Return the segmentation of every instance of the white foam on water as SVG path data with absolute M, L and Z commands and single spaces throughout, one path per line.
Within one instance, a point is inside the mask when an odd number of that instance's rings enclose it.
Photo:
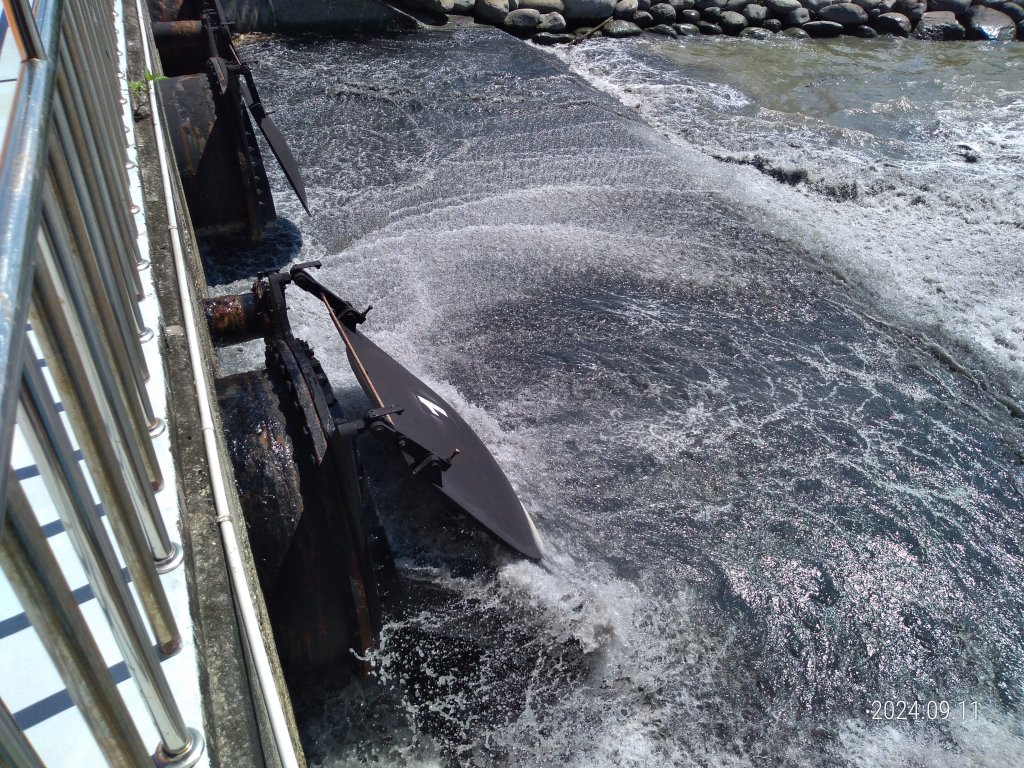
M 892 97 L 847 108 L 842 117 L 856 123 L 857 113 L 889 116 L 920 128 L 917 142 L 881 130 L 878 135 L 810 115 L 754 106 L 757 99 L 718 79 L 703 81 L 691 71 L 653 68 L 652 46 L 677 46 L 674 42 L 629 46 L 617 41 L 602 41 L 556 53 L 587 81 L 622 102 L 675 143 L 735 162 L 757 162 L 775 172 L 798 174 L 803 179 L 791 187 L 752 168 L 741 169 L 717 190 L 753 211 L 781 236 L 791 238 L 830 262 L 855 283 L 890 316 L 910 326 L 933 329 L 1001 367 L 1018 382 L 1024 370 L 1024 203 L 1024 97 L 986 82 L 987 71 L 959 76 L 961 83 L 936 95 L 934 105 L 894 87 Z M 1007 65 L 1020 67 L 1021 52 L 1006 48 Z M 952 76 L 935 64 L 937 78 Z M 927 45 L 913 55 L 925 57 Z M 704 57 L 714 61 L 713 48 Z
M 973 718 L 974 712 L 969 702 L 966 710 L 968 719 L 947 721 L 939 731 L 929 721 L 903 721 L 877 727 L 869 720 L 870 712 L 862 720 L 848 720 L 840 724 L 839 738 L 850 766 L 854 768 L 946 768 L 953 764 L 967 768 L 1008 768 L 1019 765 L 1024 751 L 1024 722 L 1007 718 L 992 719 L 982 713 L 977 720 Z M 956 716 L 960 711 L 958 702 L 954 702 L 953 710 Z M 921 712 L 927 711 L 928 702 L 921 702 Z
M 988 237 L 983 173 L 968 197 L 979 220 L 963 225 L 914 219 L 917 210 L 956 208 L 943 185 L 916 191 L 930 202 L 914 205 L 900 140 L 882 141 L 894 155 L 896 182 L 876 170 L 879 139 L 781 109 L 763 110 L 744 89 L 638 60 L 624 41 L 588 45 L 567 60 L 575 70 L 666 135 L 678 148 L 647 140 L 647 125 L 636 126 L 645 141 L 590 150 L 587 131 L 623 129 L 621 125 L 542 127 L 543 135 L 497 122 L 448 154 L 431 155 L 395 180 L 330 183 L 335 172 L 371 173 L 379 147 L 395 141 L 439 141 L 431 134 L 371 135 L 367 147 L 340 161 L 323 154 L 316 198 L 338 205 L 336 228 L 321 218 L 306 230 L 303 259 L 323 259 L 322 281 L 359 306 L 376 305 L 363 331 L 451 402 L 489 445 L 540 522 L 549 547 L 543 565 L 507 562 L 486 576 L 467 576 L 441 563 L 401 562 L 403 573 L 453 595 L 451 602 L 389 621 L 373 660 L 385 684 L 427 685 L 437 693 L 427 699 L 408 689 L 397 696 L 402 727 L 344 733 L 347 724 L 365 722 L 358 694 L 328 706 L 317 740 L 338 739 L 321 765 L 492 765 L 484 753 L 507 754 L 512 765 L 637 766 L 706 766 L 819 765 L 821 744 L 836 731 L 805 709 L 785 710 L 786 694 L 755 691 L 758 648 L 743 647 L 729 618 L 687 587 L 689 574 L 670 546 L 679 500 L 692 500 L 696 486 L 645 490 L 639 480 L 601 462 L 600 449 L 613 446 L 670 467 L 691 461 L 695 450 L 722 457 L 757 444 L 758 431 L 779 420 L 820 428 L 804 392 L 778 393 L 779 411 L 754 418 L 727 398 L 728 383 L 711 372 L 704 394 L 651 416 L 593 393 L 628 376 L 573 346 L 572 328 L 559 328 L 576 369 L 544 370 L 520 390 L 473 401 L 474 381 L 456 381 L 444 367 L 477 356 L 496 364 L 506 352 L 479 341 L 449 338 L 448 329 L 480 328 L 467 320 L 568 284 L 586 292 L 585 276 L 667 284 L 673 296 L 692 288 L 742 289 L 748 279 L 730 251 L 698 225 L 674 226 L 680 192 L 704 189 L 742 204 L 756 228 L 807 245 L 897 316 L 943 326 L 961 340 L 1001 323 L 1012 331 L 1020 310 L 1013 304 L 1014 274 L 999 282 L 974 274 L 975 254 L 958 261 L 913 243 L 898 228 L 916 222 L 926 242 Z M 893 619 L 929 578 L 927 570 L 911 584 L 896 570 L 864 573 L 860 542 L 838 542 L 828 564 L 853 575 L 849 587 L 865 603 L 878 588 Z M 765 599 L 767 576 L 786 575 L 804 605 L 822 573 L 814 564 L 781 553 L 726 570 L 723 581 L 751 604 Z M 336 390 L 355 387 L 335 332 L 320 305 L 293 289 L 288 293 L 295 335 L 312 342 Z M 866 765 L 892 741 L 896 754 L 915 756 L 903 737 L 853 724 L 843 731 L 844 752 L 828 755 L 831 764 Z M 644 297 L 597 313 L 628 321 L 637 338 L 660 338 L 675 330 L 660 300 Z M 883 359 L 848 368 L 797 349 L 821 375 L 879 396 L 891 375 Z M 707 158 L 704 153 L 745 160 L 735 142 L 750 141 L 763 128 L 769 167 L 807 169 L 807 181 L 793 188 L 750 168 Z M 613 525 L 634 515 L 665 539 L 650 572 L 618 573 L 614 557 L 634 555 L 634 532 Z M 887 447 L 891 436 L 862 417 L 857 470 L 884 478 L 884 467 L 905 459 Z M 695 514 L 723 520 L 722 539 L 743 531 L 731 501 L 711 492 Z M 466 639 L 480 639 L 489 661 L 454 671 L 441 666 L 447 652 Z M 511 714 L 491 695 L 507 663 L 525 703 Z M 924 744 L 925 754 L 997 754 L 973 738 Z M 1015 139 L 980 121 L 975 142 L 1012 152 Z M 881 560 L 915 567 L 904 543 L 885 540 Z M 601 501 L 635 491 L 625 516 L 597 508 Z M 801 686 L 817 659 L 782 660 Z M 309 128 L 314 140 L 330 148 L 336 128 L 324 121 Z M 904 115 L 914 104 L 904 96 L 879 102 L 877 109 Z M 1001 302 L 1002 321 L 992 323 L 993 309 L 968 306 L 982 294 Z M 936 482 L 891 489 L 891 496 L 936 493 Z M 838 451 L 821 451 L 796 469 L 810 474 Z M 948 490 L 970 518 L 973 489 Z M 827 195 L 856 182 L 859 198 L 845 201 Z M 338 64 L 320 56 L 323 79 L 337 78 Z M 1011 728 L 996 724 L 992 739 L 1012 745 Z M 707 483 L 731 483 L 727 462 Z M 920 289 L 941 278 L 945 299 Z M 657 477 L 668 486 L 688 480 L 682 472 Z M 466 365 L 461 374 L 486 376 L 488 366 Z M 588 495 L 562 486 L 579 475 Z M 665 165 L 682 178 L 678 188 L 665 181 Z M 517 93 L 500 92 L 494 101 L 517 104 Z M 773 140 L 780 133 L 800 142 L 798 149 Z M 924 157 L 940 176 L 942 154 Z M 427 637 L 426 645 L 408 646 L 409 635 Z M 965 120 L 952 114 L 950 136 Z M 1016 222 L 1012 204 L 998 215 Z M 1012 268 L 1013 259 L 1003 254 L 999 269 Z M 661 397 L 655 386 L 637 399 Z M 489 92 L 471 95 L 486 106 Z

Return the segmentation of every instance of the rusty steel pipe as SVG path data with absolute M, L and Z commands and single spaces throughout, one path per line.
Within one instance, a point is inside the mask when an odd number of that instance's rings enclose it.
M 202 22 L 197 20 L 182 20 L 184 21 L 157 22 L 152 25 L 153 35 L 159 46 L 164 40 L 179 38 L 187 38 L 195 36 L 201 36 L 202 32 Z
M 257 300 L 253 293 L 219 296 L 203 300 L 203 309 L 211 339 L 215 346 L 226 346 L 254 340 L 264 336 L 270 331 L 268 319 L 260 312 Z

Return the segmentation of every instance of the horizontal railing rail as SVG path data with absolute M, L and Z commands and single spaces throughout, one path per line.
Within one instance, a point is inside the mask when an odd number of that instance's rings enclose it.
M 127 144 L 122 119 L 126 99 L 119 75 L 112 3 L 107 0 L 37 0 L 3 0 L 4 17 L 22 61 L 0 161 L 0 500 L 0 567 L 111 766 L 193 765 L 203 752 L 203 736 L 186 725 L 160 665 L 160 657 L 175 654 L 182 638 L 159 576 L 181 563 L 181 547 L 171 541 L 155 496 L 164 483 L 152 437 L 163 428 L 147 395 L 143 341 L 151 337 L 140 310 L 142 265 L 129 193 Z M 15 428 L 20 431 L 124 659 L 162 742 L 153 756 L 146 747 L 44 535 L 32 502 L 10 465 Z M 28 740 L 0 700 L 0 763 L 19 767 L 42 765 Z M 128 590 L 117 555 L 122 557 L 139 599 Z M 113 533 L 113 542 L 96 512 L 98 500 Z

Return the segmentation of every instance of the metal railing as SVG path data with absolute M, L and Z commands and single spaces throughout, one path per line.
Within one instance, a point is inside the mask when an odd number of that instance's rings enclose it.
M 159 575 L 181 563 L 181 547 L 171 542 L 154 494 L 164 483 L 151 437 L 163 427 L 148 398 L 142 340 L 152 336 L 141 319 L 140 257 L 131 207 L 112 4 L 103 0 L 38 0 L 34 12 L 29 0 L 3 0 L 5 15 L 22 60 L 12 112 L 0 160 L 0 500 L 0 566 L 111 766 L 194 765 L 204 749 L 202 735 L 186 726 L 160 666 L 160 655 L 175 654 L 182 640 Z M 40 473 L 162 741 L 155 755 L 149 754 L 80 611 L 10 462 L 16 420 Z M 0 701 L 0 763 L 19 767 L 41 765 L 28 741 Z M 118 563 L 119 550 L 138 593 L 138 604 L 128 589 Z M 113 532 L 117 551 L 98 515 L 89 478 Z M 47 384 L 28 335 L 40 348 L 54 385 Z M 69 435 L 54 400 L 57 396 L 72 430 Z M 76 441 L 84 460 L 84 470 L 73 449 Z

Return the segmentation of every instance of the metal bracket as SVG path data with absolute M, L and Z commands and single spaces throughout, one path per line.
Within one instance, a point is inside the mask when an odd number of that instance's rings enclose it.
M 306 264 L 295 265 L 291 268 L 290 273 L 296 286 L 328 303 L 340 321 L 353 330 L 360 324 L 365 322 L 367 313 L 374 308 L 371 304 L 364 311 L 360 312 L 349 302 L 339 297 L 311 276 L 305 267 L 309 266 L 320 267 L 320 262 L 310 262 Z

